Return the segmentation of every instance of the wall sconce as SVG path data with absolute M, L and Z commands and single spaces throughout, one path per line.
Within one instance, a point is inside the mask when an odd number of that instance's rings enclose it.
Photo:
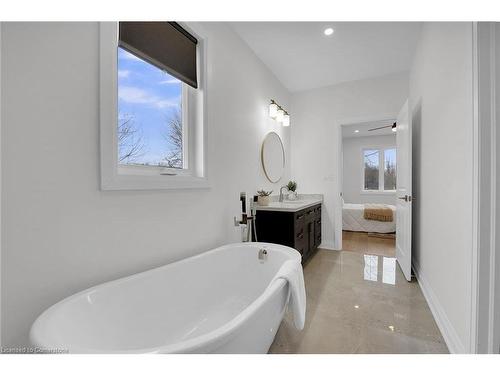
M 290 126 L 290 116 L 287 111 L 286 111 L 279 105 L 273 100 L 272 99 L 269 105 L 269 116 L 273 119 L 274 119 L 279 123 L 280 123 L 284 126 Z
M 285 111 L 284 117 L 283 118 L 282 125 L 286 127 L 290 126 L 290 115 Z
M 279 108 L 277 114 L 276 120 L 278 123 L 282 123 L 283 121 L 285 111 L 281 108 Z
M 271 100 L 271 102 L 269 106 L 269 115 L 272 119 L 276 119 L 278 112 L 278 107 L 277 103 L 273 100 Z

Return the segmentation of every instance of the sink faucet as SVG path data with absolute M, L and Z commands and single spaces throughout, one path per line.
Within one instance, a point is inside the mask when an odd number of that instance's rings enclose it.
M 285 185 L 280 188 L 279 202 L 283 202 L 283 188 L 286 188 L 288 191 L 288 187 Z

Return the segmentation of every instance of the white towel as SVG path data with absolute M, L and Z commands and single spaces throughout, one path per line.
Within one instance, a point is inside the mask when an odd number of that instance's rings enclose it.
M 302 265 L 301 265 L 300 261 L 294 260 L 288 260 L 282 265 L 274 279 L 282 278 L 288 281 L 291 292 L 291 298 L 289 303 L 293 316 L 295 327 L 300 330 L 304 329 L 306 309 L 306 295 L 305 288 Z

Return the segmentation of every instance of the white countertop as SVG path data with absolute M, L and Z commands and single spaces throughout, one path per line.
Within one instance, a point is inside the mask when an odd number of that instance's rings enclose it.
M 289 200 L 285 200 L 282 202 L 272 200 L 268 206 L 261 206 L 256 204 L 255 208 L 259 211 L 275 211 L 292 212 L 296 212 L 309 207 L 322 203 L 322 197 L 315 196 L 313 197 L 301 197 L 297 200 L 293 201 Z

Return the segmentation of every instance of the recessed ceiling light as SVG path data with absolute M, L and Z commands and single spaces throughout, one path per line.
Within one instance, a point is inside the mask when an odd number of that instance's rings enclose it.
M 359 130 L 356 130 L 353 132 L 358 133 L 359 133 Z
M 329 36 L 333 34 L 334 33 L 334 29 L 332 28 L 327 28 L 324 30 L 324 34 L 327 36 Z

